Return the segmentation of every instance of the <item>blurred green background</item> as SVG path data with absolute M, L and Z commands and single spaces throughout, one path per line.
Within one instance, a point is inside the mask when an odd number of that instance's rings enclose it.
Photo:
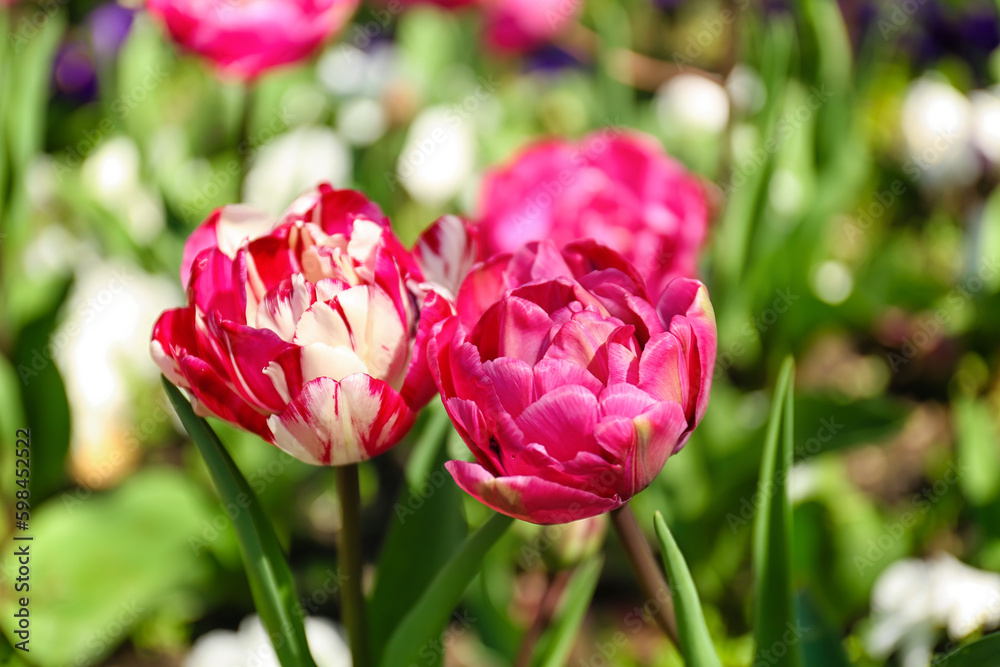
M 710 410 L 688 446 L 632 504 L 651 536 L 653 510 L 663 511 L 694 575 L 716 643 L 726 665 L 749 666 L 752 657 L 750 545 L 764 426 L 777 367 L 787 353 L 796 357 L 796 465 L 787 482 L 797 522 L 793 558 L 800 613 L 814 620 L 809 666 L 838 652 L 859 665 L 907 665 L 904 635 L 943 652 L 957 639 L 927 612 L 931 576 L 872 600 L 875 584 L 893 563 L 948 553 L 975 569 L 986 624 L 999 622 L 1000 531 L 1000 189 L 1000 18 L 993 2 L 586 0 L 578 30 L 597 40 L 555 44 L 516 58 L 491 55 L 480 48 L 477 13 L 415 7 L 399 13 L 364 5 L 342 36 L 308 64 L 268 75 L 256 87 L 242 151 L 239 141 L 246 91 L 220 82 L 201 61 L 179 54 L 143 11 L 89 0 L 66 0 L 7 7 L 0 59 L 0 310 L 0 416 L 3 559 L 0 626 L 11 635 L 15 429 L 30 425 L 32 437 L 32 665 L 177 665 L 206 631 L 235 628 L 253 608 L 232 528 L 199 457 L 179 430 L 147 351 L 149 331 L 159 311 L 182 302 L 177 272 L 185 236 L 216 206 L 242 200 L 276 213 L 318 179 L 363 190 L 382 206 L 406 244 L 441 213 L 473 213 L 481 172 L 542 135 L 577 137 L 608 124 L 646 131 L 707 182 L 717 211 L 700 267 L 719 317 L 719 355 Z M 432 413 L 400 447 L 362 466 L 366 560 L 402 601 L 488 513 L 439 474 L 447 452 L 435 452 Z M 283 538 L 307 609 L 313 615 L 340 618 L 332 586 L 339 515 L 331 470 L 305 466 L 255 438 L 215 423 Z M 530 555 L 547 537 L 536 527 L 520 523 L 492 550 L 432 665 L 509 665 L 537 608 L 550 565 Z M 642 597 L 613 534 L 607 535 L 606 564 L 568 665 L 668 666 L 682 663 L 652 623 L 631 623 Z M 419 170 L 410 164 L 425 137 L 443 125 L 448 137 Z M 941 584 L 963 598 L 965 569 Z M 383 548 L 390 541 L 411 546 L 407 560 Z M 446 446 L 457 454 L 464 447 L 455 435 Z M 375 625 L 394 623 L 392 608 Z

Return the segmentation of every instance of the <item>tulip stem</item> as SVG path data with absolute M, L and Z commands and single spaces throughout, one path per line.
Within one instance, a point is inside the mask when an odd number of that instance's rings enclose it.
M 612 523 L 625 550 L 646 600 L 659 602 L 655 618 L 662 629 L 673 642 L 675 646 L 679 646 L 671 592 L 662 572 L 653 555 L 649 545 L 629 505 L 627 504 L 610 513 Z
M 556 614 L 557 609 L 573 570 L 562 570 L 549 577 L 546 586 L 546 590 L 541 600 L 535 617 L 531 625 L 525 633 L 515 663 L 516 667 L 530 667 L 536 644 Z
M 336 479 L 342 514 L 342 524 L 339 537 L 339 565 L 341 580 L 341 603 L 343 619 L 349 637 L 354 667 L 370 667 L 371 663 L 361 572 L 362 567 L 360 535 L 360 493 L 357 463 L 336 467 Z

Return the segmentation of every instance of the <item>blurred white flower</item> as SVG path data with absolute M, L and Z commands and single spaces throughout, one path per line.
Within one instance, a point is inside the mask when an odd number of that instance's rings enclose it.
M 972 147 L 973 125 L 972 105 L 964 95 L 947 83 L 928 78 L 923 78 L 911 83 L 901 110 L 901 123 L 908 156 L 904 171 L 913 179 L 931 186 L 959 186 L 969 184 L 979 176 L 979 165 Z
M 164 304 L 174 303 L 181 297 L 173 280 L 150 274 L 131 264 L 104 262 L 89 254 L 86 248 L 78 248 L 74 260 L 77 264 L 76 281 L 64 308 L 61 324 L 53 334 L 48 348 L 63 378 L 70 407 L 73 468 L 82 482 L 91 487 L 107 485 L 121 472 L 120 467 L 139 455 L 138 451 L 121 451 L 134 416 L 131 411 L 136 382 L 154 386 L 159 372 L 148 361 L 148 335 Z M 109 468 L 101 463 L 113 459 L 117 465 Z M 96 478 L 91 473 L 95 468 L 102 471 Z
M 811 286 L 813 291 L 821 300 L 832 305 L 838 305 L 847 299 L 853 290 L 853 278 L 848 267 L 841 262 L 834 260 L 829 260 L 819 265 L 812 275 Z
M 903 667 L 925 667 L 929 664 L 938 629 L 945 628 L 951 640 L 960 640 L 981 628 L 992 629 L 1000 626 L 1000 575 L 975 569 L 966 565 L 949 555 L 944 554 L 928 560 L 904 559 L 889 566 L 876 581 L 872 596 L 872 616 L 874 623 L 867 638 L 868 652 L 880 660 L 898 649 Z
M 1000 95 L 997 88 L 988 90 L 976 91 L 970 94 L 974 117 L 974 137 L 976 146 L 984 156 L 994 164 L 1000 163 Z
M 357 146 L 366 146 L 372 144 L 384 135 L 387 129 L 388 121 L 385 111 L 380 103 L 374 100 L 366 98 L 354 98 L 344 102 L 339 111 L 337 121 L 337 131 L 350 143 Z
M 455 108 L 438 106 L 428 108 L 421 112 L 412 123 L 397 164 L 397 172 L 399 180 L 412 197 L 419 202 L 430 205 L 437 205 L 445 202 L 458 194 L 472 177 L 475 164 L 476 147 L 472 119 Z
M 110 204 L 116 203 L 120 198 L 129 194 L 139 186 L 140 153 L 132 139 L 119 135 L 103 143 L 87 157 L 82 166 L 81 175 L 84 184 L 95 198 L 103 203 Z
M 717 133 L 725 129 L 729 118 L 729 97 L 725 88 L 706 77 L 690 74 L 681 74 L 670 79 L 660 87 L 656 94 L 656 109 L 661 126 L 668 130 L 697 130 Z
M 321 84 L 331 93 L 342 96 L 362 95 L 370 97 L 378 97 L 389 83 L 397 76 L 399 69 L 398 49 L 392 44 L 382 43 L 373 46 L 368 50 L 362 50 L 346 43 L 341 43 L 326 51 L 318 61 L 317 76 Z
M 243 201 L 276 217 L 304 191 L 315 186 L 319 181 L 327 181 L 338 187 L 342 187 L 351 179 L 352 159 L 348 148 L 333 130 L 319 126 L 307 126 L 294 129 L 277 137 L 258 151 L 243 185 Z
M 236 632 L 221 630 L 210 631 L 196 641 L 184 662 L 184 667 L 281 667 L 259 617 L 254 615 L 243 620 Z M 331 621 L 316 617 L 305 618 L 305 629 L 310 651 L 318 667 L 351 667 L 352 661 L 349 648 L 336 625 Z
M 732 69 L 725 82 L 725 86 L 730 96 L 733 107 L 748 113 L 754 113 L 763 107 L 767 96 L 766 88 L 758 73 L 751 67 L 744 64 L 736 64 Z
M 147 244 L 156 238 L 164 226 L 165 218 L 161 200 L 142 185 L 140 177 L 141 157 L 137 146 L 130 138 L 118 136 L 102 144 L 87 157 L 81 168 L 81 180 L 91 195 L 110 210 L 119 214 L 129 235 L 139 244 Z

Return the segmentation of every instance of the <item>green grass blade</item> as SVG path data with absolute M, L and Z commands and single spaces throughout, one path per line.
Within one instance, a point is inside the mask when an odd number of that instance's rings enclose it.
M 219 494 L 227 505 L 243 508 L 233 520 L 256 608 L 271 639 L 282 667 L 316 667 L 309 651 L 292 574 L 273 528 L 263 511 L 256 495 L 208 423 L 196 415 L 188 402 L 177 388 L 163 377 L 164 387 L 185 428 L 203 456 Z
M 587 560 L 577 569 L 566 588 L 560 609 L 555 619 L 537 645 L 531 663 L 533 667 L 561 667 L 565 665 L 598 583 L 604 561 L 603 556 L 598 555 Z
M 681 652 L 687 665 L 694 667 L 721 667 L 721 663 L 716 652 L 704 619 L 697 591 L 685 560 L 660 512 L 654 514 L 654 526 L 661 549 L 661 553 L 673 597 Z
M 942 657 L 935 659 L 934 667 L 995 667 L 1000 666 L 1000 633 L 995 633 L 961 647 Z
M 753 566 L 755 578 L 755 660 L 764 659 L 776 667 L 797 667 L 801 666 L 800 650 L 797 642 L 789 642 L 787 638 L 790 628 L 795 629 L 795 620 L 791 573 L 792 514 L 786 484 L 792 459 L 794 429 L 793 394 L 794 361 L 789 357 L 783 363 L 776 388 L 766 434 L 765 445 L 757 495 L 760 500 L 756 511 L 753 553 Z
M 420 649 L 439 636 L 446 626 L 449 618 L 470 583 L 478 572 L 483 559 L 488 551 L 502 535 L 514 519 L 501 514 L 495 514 L 481 527 L 466 539 L 459 550 L 436 575 L 428 588 L 399 625 L 386 646 L 380 664 L 384 667 L 396 667 L 410 664 L 416 660 Z

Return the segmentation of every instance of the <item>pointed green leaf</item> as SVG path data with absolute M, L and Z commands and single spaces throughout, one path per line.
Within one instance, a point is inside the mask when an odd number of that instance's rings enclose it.
M 407 465 L 407 477 L 393 510 L 393 517 L 378 560 L 376 582 L 368 605 L 372 644 L 377 662 L 380 651 L 394 630 L 449 558 L 459 547 L 467 532 L 466 523 L 461 512 L 461 493 L 443 467 L 446 456 L 443 445 L 451 428 L 450 420 L 440 403 L 436 402 L 429 410 L 430 414 Z M 411 468 L 420 471 L 411 476 Z
M 597 555 L 585 561 L 573 575 L 564 592 L 561 604 L 554 620 L 537 644 L 531 663 L 533 667 L 561 667 L 565 665 L 596 588 L 604 562 L 603 556 Z
M 935 659 L 934 667 L 997 667 L 1000 663 L 1000 633 L 995 633 L 968 644 L 942 657 Z
M 450 616 L 460 601 L 466 589 L 479 570 L 486 553 L 501 536 L 513 520 L 509 517 L 501 514 L 496 514 L 465 540 L 461 547 L 436 575 L 430 585 L 396 629 L 386 646 L 380 665 L 384 667 L 396 667 L 410 664 L 417 659 L 420 649 L 436 639 L 446 627 Z
M 783 363 L 776 388 L 766 434 L 765 445 L 757 495 L 759 502 L 756 513 L 753 552 L 753 566 L 755 577 L 755 608 L 754 631 L 756 660 L 766 655 L 775 667 L 798 667 L 801 663 L 799 643 L 787 641 L 788 630 L 795 627 L 791 570 L 792 516 L 786 485 L 792 459 L 794 430 L 793 393 L 794 361 L 789 357 Z
M 273 528 L 265 514 L 256 495 L 208 423 L 197 415 L 179 390 L 163 377 L 163 384 L 174 408 L 185 428 L 203 456 L 218 492 L 227 506 L 243 508 L 232 521 L 238 538 L 255 605 L 283 667 L 315 667 L 307 643 L 293 577 Z
M 681 652 L 687 665 L 694 667 L 721 667 L 721 663 L 716 652 L 704 619 L 697 591 L 685 560 L 660 512 L 654 514 L 654 525 L 670 587 L 672 592 Z

